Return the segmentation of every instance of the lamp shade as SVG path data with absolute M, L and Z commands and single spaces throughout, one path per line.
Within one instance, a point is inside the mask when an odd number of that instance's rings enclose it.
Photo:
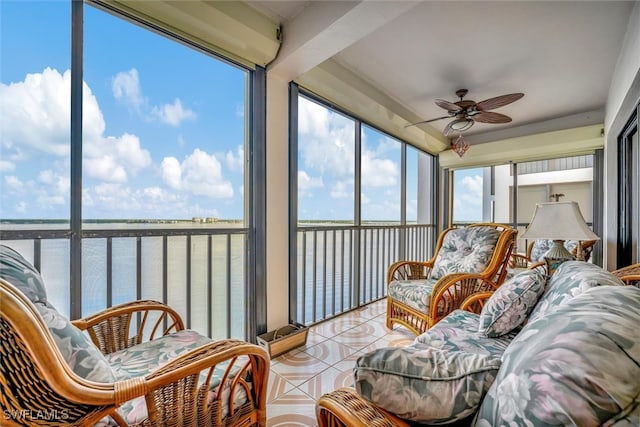
M 537 204 L 531 222 L 521 237 L 528 239 L 574 240 L 599 240 L 599 238 L 587 225 L 580 211 L 578 204 L 574 201 L 566 202 L 554 202 Z

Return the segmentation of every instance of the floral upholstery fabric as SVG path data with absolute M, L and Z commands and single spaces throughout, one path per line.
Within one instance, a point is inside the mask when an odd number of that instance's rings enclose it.
M 37 269 L 15 250 L 5 245 L 0 245 L 0 277 L 4 279 L 16 287 L 33 303 L 39 302 L 47 305 L 47 299 L 46 290 L 41 276 Z
M 482 310 L 479 321 L 479 331 L 490 337 L 497 337 L 508 333 L 523 323 L 536 304 L 546 285 L 546 277 L 537 270 L 525 270 L 507 281 L 493 293 Z
M 435 279 L 428 279 L 424 280 L 395 280 L 389 283 L 388 290 L 388 296 L 402 303 L 422 312 L 426 312 L 429 310 L 431 294 L 437 280 Z
M 448 274 L 460 272 L 468 272 L 477 273 L 483 271 L 490 260 L 501 232 L 492 227 L 483 226 L 454 229 L 450 231 L 445 235 L 429 278 L 438 279 Z
M 519 426 L 547 426 L 570 425 L 586 426 L 605 425 L 632 425 L 640 419 L 640 317 L 640 289 L 632 287 L 600 286 L 590 288 L 551 312 L 527 324 L 505 352 L 501 368 L 494 383 L 482 403 L 476 419 L 476 426 L 483 427 L 508 425 Z
M 146 375 L 160 368 L 181 355 L 202 345 L 209 343 L 211 339 L 191 330 L 184 330 L 136 345 L 132 347 L 109 354 L 105 357 L 112 368 L 117 380 L 121 380 Z M 147 419 L 147 409 L 144 397 L 139 397 L 120 406 L 118 411 L 129 424 L 134 424 L 142 422 Z M 210 403 L 217 397 L 219 385 L 227 365 L 226 363 L 216 366 L 208 396 Z M 238 406 L 248 401 L 244 389 L 239 388 L 234 396 L 234 404 Z M 118 425 L 108 416 L 95 426 L 99 427 L 112 426 Z M 230 393 L 228 386 L 223 391 L 223 401 L 228 401 Z M 227 415 L 227 406 L 223 404 L 223 417 Z M 200 382 L 204 382 L 207 376 L 201 375 Z
M 41 303 L 36 303 L 35 306 L 50 331 L 57 346 L 65 360 L 74 373 L 81 377 L 92 381 L 104 383 L 110 383 L 115 380 L 115 376 L 110 366 L 105 358 L 95 345 L 91 341 L 89 337 L 76 327 L 66 318 L 59 313 L 56 309 L 49 305 L 48 306 Z
M 575 297 L 594 287 L 606 285 L 621 286 L 625 284 L 615 276 L 596 265 L 587 263 L 580 261 L 568 261 L 561 264 L 553 275 L 549 280 L 545 290 L 529 317 L 529 321 L 534 321 L 559 307 Z
M 553 240 L 545 239 L 536 239 L 533 244 L 530 255 L 531 262 L 539 262 L 544 261 L 544 256 L 553 245 Z M 577 245 L 579 241 L 572 240 L 567 240 L 563 242 L 565 247 L 570 253 Z
M 494 358 L 501 358 L 504 352 L 518 332 L 514 331 L 497 338 L 490 338 L 479 331 L 479 315 L 469 312 L 461 310 L 455 310 L 427 331 L 417 337 L 412 345 L 421 348 L 431 347 L 446 351 L 459 351 L 485 355 Z
M 354 371 L 356 391 L 366 399 L 404 419 L 418 422 L 437 423 L 447 423 L 463 419 L 473 414 L 477 409 L 483 397 L 495 378 L 501 364 L 500 357 L 456 351 L 445 351 L 432 348 L 420 349 L 413 347 L 404 348 L 382 348 L 358 358 Z

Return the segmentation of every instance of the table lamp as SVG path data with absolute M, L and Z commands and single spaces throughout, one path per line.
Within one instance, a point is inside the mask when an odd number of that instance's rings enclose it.
M 545 255 L 546 258 L 567 259 L 574 259 L 574 256 L 568 251 L 564 245 L 564 240 L 574 240 L 579 241 L 590 240 L 599 240 L 599 238 L 587 225 L 576 201 L 568 201 L 566 202 L 554 202 L 537 204 L 531 222 L 521 237 L 527 239 L 546 239 L 553 240 L 553 245 Z M 578 251 L 580 250 L 580 244 L 578 241 Z

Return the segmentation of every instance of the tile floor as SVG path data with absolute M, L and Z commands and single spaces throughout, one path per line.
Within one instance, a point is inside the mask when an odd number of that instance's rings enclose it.
M 272 360 L 267 401 L 267 426 L 272 427 L 296 426 L 307 427 L 316 427 L 315 410 L 315 401 L 323 394 L 340 387 L 353 385 L 352 368 L 357 357 L 365 352 L 384 347 L 410 344 L 416 336 L 401 326 L 389 331 L 385 326 L 386 300 L 383 299 L 356 310 L 316 325 L 310 328 L 306 345 Z

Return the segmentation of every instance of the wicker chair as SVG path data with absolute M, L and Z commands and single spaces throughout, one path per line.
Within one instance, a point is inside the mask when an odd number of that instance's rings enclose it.
M 215 341 L 185 329 L 179 315 L 164 304 L 151 301 L 140 301 L 113 307 L 93 316 L 70 323 L 59 314 L 42 295 L 43 286 L 25 290 L 33 282 L 16 280 L 7 271 L 3 251 L 0 287 L 0 425 L 32 425 L 123 426 L 128 425 L 151 426 L 235 426 L 266 425 L 266 392 L 270 360 L 265 350 L 258 346 L 234 339 Z M 145 357 L 157 357 L 173 339 L 174 348 L 153 364 L 143 363 Z M 62 339 L 57 334 L 61 329 L 77 331 L 75 336 Z M 84 339 L 90 346 L 83 348 L 77 343 Z M 29 279 L 38 275 L 34 268 Z
M 640 287 L 640 263 L 636 263 L 610 272 L 615 275 L 622 280 L 625 284 Z
M 533 240 L 528 243 L 526 254 L 518 253 L 512 253 L 509 267 L 517 269 L 527 268 L 532 265 L 537 263 L 544 262 L 543 255 L 551 246 L 550 240 Z M 591 240 L 587 241 L 580 241 L 580 247 L 582 252 L 582 256 L 587 263 L 590 259 L 591 253 L 596 242 L 596 240 Z M 578 257 L 578 246 L 575 241 L 565 241 L 565 247 L 571 252 L 574 257 Z
M 490 223 L 479 223 L 463 228 L 448 228 L 440 234 L 433 258 L 425 262 L 411 261 L 399 261 L 390 266 L 387 277 L 388 285 L 386 326 L 391 329 L 395 323 L 405 326 L 417 335 L 425 331 L 459 306 L 465 298 L 474 293 L 495 290 L 505 279 L 511 252 L 514 245 L 517 231 L 506 225 Z

